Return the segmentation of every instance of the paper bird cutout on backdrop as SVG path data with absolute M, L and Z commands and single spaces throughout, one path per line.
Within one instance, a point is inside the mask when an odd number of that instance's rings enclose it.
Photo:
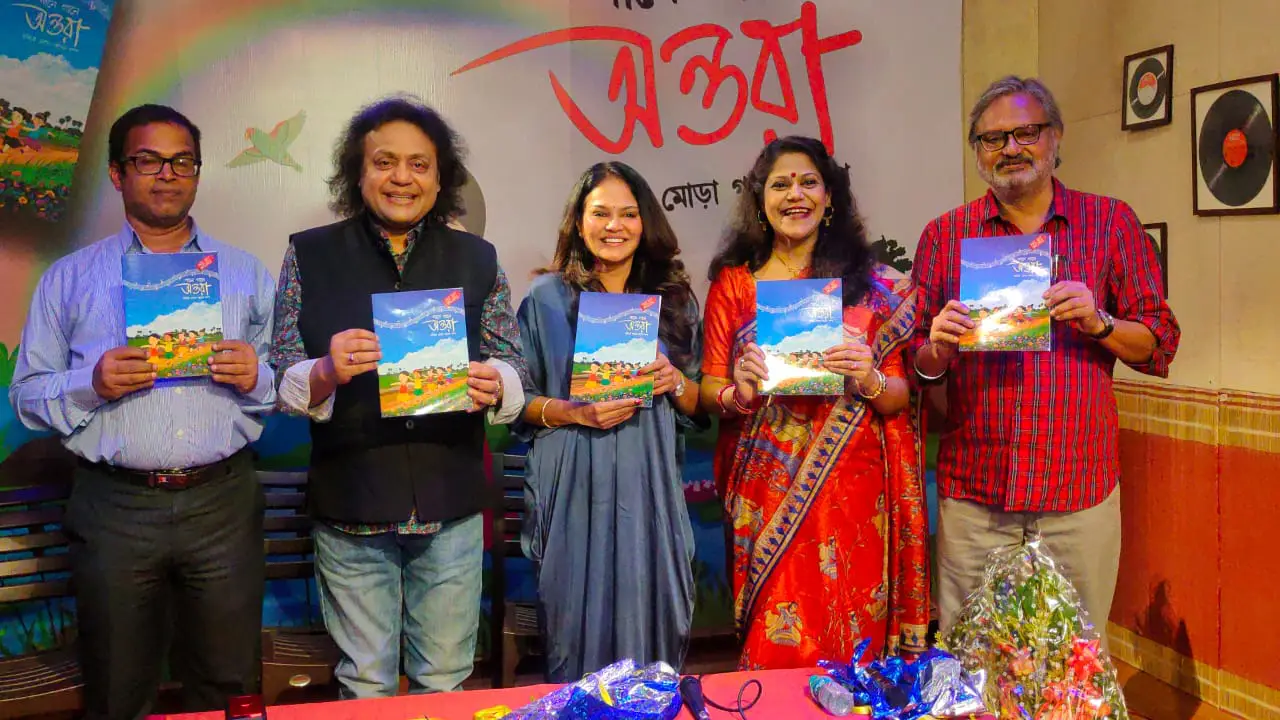
M 254 127 L 246 128 L 245 137 L 253 146 L 242 151 L 226 165 L 231 168 L 249 165 L 264 161 L 269 161 L 301 171 L 302 167 L 288 152 L 289 147 L 299 135 L 305 122 L 305 111 L 301 111 L 291 118 L 280 122 L 268 133 Z

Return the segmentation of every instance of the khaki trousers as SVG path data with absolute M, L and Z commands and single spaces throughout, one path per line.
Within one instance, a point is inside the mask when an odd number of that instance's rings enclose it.
M 962 609 L 965 599 L 981 582 L 988 555 L 994 550 L 1022 544 L 1026 532 L 1039 529 L 1044 547 L 1076 590 L 1087 613 L 1106 646 L 1106 627 L 1117 581 L 1121 539 L 1120 491 L 1119 486 L 1099 505 L 1082 511 L 1067 513 L 1004 512 L 971 501 L 943 498 L 939 504 L 938 559 L 937 595 L 941 636 L 954 623 Z

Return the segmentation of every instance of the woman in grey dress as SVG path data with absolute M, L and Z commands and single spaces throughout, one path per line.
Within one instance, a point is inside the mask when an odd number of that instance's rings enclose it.
M 698 309 L 674 234 L 653 191 L 635 170 L 619 162 L 599 163 L 583 173 L 567 203 L 553 263 L 536 278 L 517 315 L 532 380 L 517 435 L 530 442 L 525 491 L 527 511 L 523 535 L 524 552 L 535 563 L 549 682 L 571 681 L 625 657 L 644 663 L 662 660 L 678 668 L 683 662 L 693 614 L 692 537 L 677 457 L 677 426 L 697 411 L 700 332 Z M 584 291 L 661 295 L 658 357 L 641 372 L 654 374 L 654 397 L 651 409 L 630 398 L 578 404 L 569 400 L 579 294 Z

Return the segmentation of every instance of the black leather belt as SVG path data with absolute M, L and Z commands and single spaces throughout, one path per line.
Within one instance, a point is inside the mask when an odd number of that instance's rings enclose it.
M 104 474 L 116 479 L 153 488 L 172 490 L 181 490 L 191 488 L 226 476 L 232 473 L 242 454 L 248 452 L 246 448 L 223 460 L 201 466 L 183 469 L 171 469 L 148 471 L 117 467 L 103 462 L 91 462 L 82 458 L 79 463 L 87 469 Z

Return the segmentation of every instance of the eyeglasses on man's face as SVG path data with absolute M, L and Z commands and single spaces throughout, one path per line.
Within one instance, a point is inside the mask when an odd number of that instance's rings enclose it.
M 1004 148 L 1011 136 L 1018 145 L 1027 146 L 1036 144 L 1039 140 L 1043 129 L 1052 125 L 1052 123 L 1045 122 L 1019 126 L 1011 130 L 996 130 L 976 134 L 973 139 L 989 152 L 995 152 Z
M 198 175 L 202 162 L 191 155 L 181 155 L 173 157 L 165 157 L 148 153 L 143 153 L 126 157 L 125 161 L 133 165 L 134 169 L 141 175 L 159 175 L 163 170 L 167 163 L 177 177 L 192 177 Z

